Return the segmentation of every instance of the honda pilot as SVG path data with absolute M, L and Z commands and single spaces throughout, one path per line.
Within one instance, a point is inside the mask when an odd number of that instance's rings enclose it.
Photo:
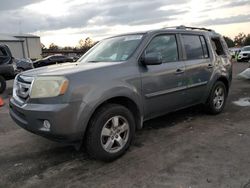
M 199 104 L 203 104 L 209 113 L 216 114 L 222 112 L 226 102 L 232 78 L 232 66 L 227 45 L 221 35 L 210 29 L 180 26 L 176 28 L 165 28 L 157 30 L 119 35 L 102 40 L 93 47 L 75 63 L 59 64 L 27 71 L 16 76 L 13 88 L 13 96 L 10 100 L 10 115 L 17 124 L 26 130 L 53 140 L 69 143 L 83 143 L 89 155 L 98 160 L 111 161 L 125 153 L 134 137 L 136 130 L 141 129 L 144 121 L 184 108 Z

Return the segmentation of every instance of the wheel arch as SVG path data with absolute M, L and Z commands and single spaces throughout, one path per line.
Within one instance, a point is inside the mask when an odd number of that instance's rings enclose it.
M 84 138 L 86 133 L 89 126 L 89 123 L 96 113 L 100 108 L 107 104 L 119 104 L 123 106 L 124 106 L 130 110 L 135 119 L 136 129 L 140 129 L 142 128 L 143 120 L 143 114 L 142 110 L 139 105 L 135 100 L 127 96 L 112 96 L 114 97 L 107 98 L 104 100 L 96 104 L 94 108 L 92 109 L 90 114 L 86 120 L 85 121 L 84 120 L 85 124 L 83 132 L 83 138 Z
M 220 81 L 224 83 L 227 91 L 227 96 L 229 91 L 230 86 L 230 82 L 228 78 L 224 75 L 217 75 L 219 76 L 215 77 L 214 78 L 210 83 L 207 90 L 206 95 L 204 95 L 204 98 L 202 100 L 204 104 L 207 103 L 207 99 L 208 100 L 214 86 L 216 82 Z
M 98 105 L 93 112 L 89 120 L 93 117 L 96 112 L 103 106 L 107 104 L 118 104 L 124 106 L 130 110 L 134 117 L 136 122 L 135 121 L 137 130 L 138 129 L 141 128 L 142 120 L 142 113 L 137 103 L 132 99 L 126 96 L 116 96 L 107 99 Z
M 220 76 L 214 83 L 214 84 L 218 81 L 219 81 L 223 82 L 226 88 L 227 92 L 228 95 L 229 89 L 229 80 L 224 76 Z

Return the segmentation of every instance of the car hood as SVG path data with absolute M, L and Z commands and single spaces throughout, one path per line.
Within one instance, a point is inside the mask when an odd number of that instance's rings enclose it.
M 48 66 L 43 67 L 34 69 L 27 71 L 24 72 L 23 75 L 28 76 L 33 76 L 31 77 L 38 76 L 53 76 L 66 75 L 75 73 L 89 70 L 96 69 L 109 66 L 113 66 L 122 63 L 120 62 L 100 62 L 96 63 L 69 63 L 59 64 Z
M 245 53 L 250 54 L 250 51 L 241 51 L 240 54 L 244 54 Z

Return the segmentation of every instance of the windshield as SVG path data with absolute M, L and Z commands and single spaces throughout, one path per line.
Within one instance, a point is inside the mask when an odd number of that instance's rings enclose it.
M 250 51 L 250 47 L 245 47 L 241 49 L 243 50 L 241 51 Z
M 80 62 L 109 62 L 126 61 L 132 54 L 138 46 L 141 40 L 143 35 L 137 35 L 130 35 L 122 36 L 106 39 L 102 41 L 97 44 L 89 51 L 78 60 Z

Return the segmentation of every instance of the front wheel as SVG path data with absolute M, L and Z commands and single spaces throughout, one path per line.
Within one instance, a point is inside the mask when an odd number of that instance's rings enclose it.
M 227 90 L 224 83 L 220 81 L 217 81 L 214 85 L 207 102 L 206 107 L 207 112 L 209 112 L 211 114 L 218 114 L 222 112 L 224 108 L 226 102 L 227 96 Z
M 85 145 L 88 153 L 91 156 L 96 159 L 106 161 L 110 161 L 114 160 L 126 152 L 134 136 L 135 130 L 135 121 L 133 116 L 131 112 L 125 107 L 121 105 L 115 104 L 107 104 L 99 109 L 94 115 L 94 116 L 90 121 L 86 135 Z
M 6 88 L 6 80 L 4 79 L 5 78 L 0 75 L 0 94 L 3 93 Z

